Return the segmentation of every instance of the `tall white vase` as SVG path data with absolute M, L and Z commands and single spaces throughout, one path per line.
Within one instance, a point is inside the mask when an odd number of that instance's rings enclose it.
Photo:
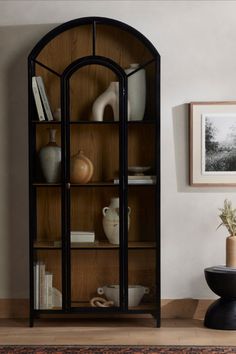
M 130 106 L 130 120 L 133 121 L 139 121 L 143 120 L 144 115 L 145 111 L 146 101 L 146 74 L 144 69 L 140 69 L 139 71 L 128 77 L 128 98 Z M 127 75 L 131 73 L 136 70 L 139 66 L 139 64 L 133 63 L 132 65 L 131 63 L 129 68 L 125 69 L 125 72 Z
M 56 143 L 56 129 L 49 129 L 49 142 L 45 147 L 41 148 L 41 149 L 39 153 L 39 157 L 43 174 L 47 183 L 56 183 L 60 181 L 61 161 L 61 147 L 59 147 Z

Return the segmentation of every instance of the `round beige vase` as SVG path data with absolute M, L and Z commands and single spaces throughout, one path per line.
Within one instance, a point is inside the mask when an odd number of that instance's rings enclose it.
M 226 239 L 226 267 L 236 267 L 236 236 L 228 236 Z

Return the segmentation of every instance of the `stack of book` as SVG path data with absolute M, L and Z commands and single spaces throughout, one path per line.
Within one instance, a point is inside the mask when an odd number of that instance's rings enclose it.
M 32 79 L 32 88 L 36 107 L 38 115 L 39 120 L 42 121 L 46 120 L 51 121 L 53 121 L 53 117 L 52 113 L 47 96 L 43 80 L 41 76 L 33 76 Z
M 35 283 L 34 292 L 34 305 L 35 309 L 49 309 L 53 308 L 53 274 L 49 272 L 46 271 L 46 267 L 44 263 L 42 262 L 36 262 L 34 265 L 34 285 Z
M 82 231 L 71 231 L 71 243 L 94 243 L 95 241 L 95 234 L 94 232 Z
M 156 178 L 155 176 L 147 175 L 129 175 L 128 178 L 128 184 L 155 184 L 156 182 Z M 114 184 L 119 184 L 119 179 L 114 179 Z

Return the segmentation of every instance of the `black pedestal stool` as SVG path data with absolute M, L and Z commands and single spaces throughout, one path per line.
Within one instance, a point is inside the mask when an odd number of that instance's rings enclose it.
M 215 267 L 205 268 L 205 277 L 208 285 L 212 291 L 221 297 L 209 306 L 205 316 L 204 325 L 209 328 L 225 330 L 236 330 L 236 269 L 232 268 L 228 268 L 223 266 L 217 266 Z

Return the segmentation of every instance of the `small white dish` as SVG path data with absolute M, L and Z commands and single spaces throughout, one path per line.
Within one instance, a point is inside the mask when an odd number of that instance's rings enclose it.
M 152 168 L 149 166 L 129 166 L 128 169 L 129 172 L 134 174 L 137 175 L 141 175 L 150 170 Z

